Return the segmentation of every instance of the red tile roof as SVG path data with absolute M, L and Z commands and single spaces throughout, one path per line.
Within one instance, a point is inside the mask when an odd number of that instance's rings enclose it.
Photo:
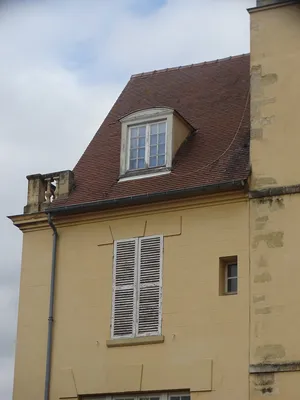
M 63 206 L 146 194 L 218 184 L 229 181 L 247 179 L 249 172 L 249 147 L 250 127 L 249 104 L 249 55 L 243 55 L 215 61 L 133 75 L 82 156 L 74 169 L 76 188 L 65 202 Z M 182 145 L 174 159 L 172 172 L 167 175 L 122 182 L 118 182 L 120 162 L 121 125 L 118 119 L 137 110 L 160 106 L 173 108 L 180 114 L 196 129 L 195 133 Z

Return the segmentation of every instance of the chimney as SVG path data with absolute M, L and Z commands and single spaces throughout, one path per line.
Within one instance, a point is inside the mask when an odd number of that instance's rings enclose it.
M 250 142 L 251 174 L 250 186 L 251 190 L 261 190 L 276 187 L 283 187 L 299 185 L 299 172 L 300 166 L 299 149 L 300 143 L 299 128 L 300 124 L 299 99 L 300 76 L 299 72 L 300 58 L 300 1 L 294 0 L 279 1 L 275 0 L 257 0 L 258 7 L 250 9 L 251 27 L 251 50 L 250 54 L 251 72 L 251 138 Z

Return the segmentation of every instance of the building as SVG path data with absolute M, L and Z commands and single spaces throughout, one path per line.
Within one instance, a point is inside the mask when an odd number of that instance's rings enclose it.
M 256 400 L 268 395 L 280 400 L 297 400 L 300 394 L 300 346 L 298 337 L 300 302 L 298 240 L 300 232 L 300 187 L 299 164 L 300 7 L 297 1 L 257 0 L 257 7 L 250 10 L 251 26 L 251 53 L 222 60 L 138 75 L 132 77 L 73 171 L 28 176 L 28 201 L 23 214 L 10 217 L 15 225 L 24 232 L 14 389 L 14 400 L 99 399 L 241 400 L 246 399 Z

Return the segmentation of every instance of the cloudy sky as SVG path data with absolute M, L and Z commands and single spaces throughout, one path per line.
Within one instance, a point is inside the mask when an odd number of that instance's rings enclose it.
M 254 6 L 256 0 L 0 0 L 0 196 L 1 202 L 0 225 L 0 396 L 1 400 L 11 399 L 17 314 L 22 235 L 5 216 L 21 213 L 26 201 L 27 183 L 25 176 L 34 173 L 47 173 L 55 170 L 72 169 L 130 76 L 134 73 L 210 60 L 249 52 L 249 18 L 246 8 Z

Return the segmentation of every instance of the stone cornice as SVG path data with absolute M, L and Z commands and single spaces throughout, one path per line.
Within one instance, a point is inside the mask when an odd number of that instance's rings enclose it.
M 54 216 L 53 221 L 57 227 L 69 226 L 96 222 L 112 220 L 123 218 L 127 218 L 145 215 L 156 214 L 195 208 L 199 208 L 248 201 L 248 195 L 244 192 L 239 192 L 225 193 L 174 200 L 144 205 L 120 207 L 115 209 L 89 212 L 87 211 L 77 214 Z M 40 230 L 49 228 L 47 220 L 47 214 L 44 212 L 16 215 L 7 217 L 23 232 Z
M 287 1 L 282 1 L 278 3 L 274 3 L 272 4 L 248 8 L 248 12 L 251 14 L 252 13 L 258 12 L 266 10 L 273 9 L 290 5 L 294 5 L 299 4 L 299 1 L 295 0 L 285 0 Z

